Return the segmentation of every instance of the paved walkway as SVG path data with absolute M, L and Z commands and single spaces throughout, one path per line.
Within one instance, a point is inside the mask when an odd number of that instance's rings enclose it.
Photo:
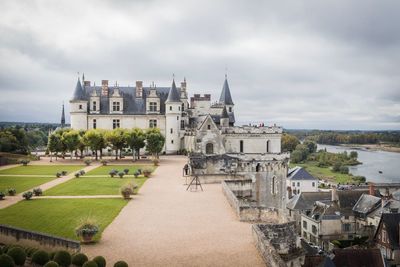
M 124 208 L 114 221 L 106 228 L 99 243 L 82 247 L 83 252 L 91 256 L 102 255 L 106 257 L 108 262 L 113 263 L 119 260 L 126 260 L 130 266 L 265 266 L 253 243 L 250 224 L 239 222 L 222 193 L 220 184 L 211 184 L 203 185 L 205 192 L 188 192 L 183 184 L 182 168 L 185 163 L 186 157 L 165 157 L 151 178 L 146 181 L 138 194 Z
M 75 178 L 75 173 L 81 171 L 79 170 L 74 172 L 73 172 L 66 176 L 64 176 L 60 178 L 56 178 L 53 180 L 36 187 L 39 187 L 44 191 L 74 178 Z M 0 201 L 0 209 L 5 208 L 14 204 L 15 204 L 20 201 L 23 200 L 22 194 L 27 191 L 23 191 L 25 192 L 21 192 L 15 196 L 6 196 L 5 200 Z M 86 172 L 87 172 L 96 168 L 100 166 L 101 165 L 91 165 L 84 168 L 82 169 Z M 32 189 L 27 190 L 28 191 Z M 39 176 L 41 175 L 36 175 Z

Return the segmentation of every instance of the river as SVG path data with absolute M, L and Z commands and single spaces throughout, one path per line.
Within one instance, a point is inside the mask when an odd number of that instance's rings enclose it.
M 355 166 L 349 166 L 349 171 L 354 175 L 366 176 L 367 181 L 378 182 L 400 182 L 400 153 L 393 152 L 379 151 L 372 151 L 364 149 L 355 148 L 342 146 L 322 145 L 318 145 L 318 149 L 322 149 L 326 148 L 328 152 L 338 153 L 346 151 L 349 153 L 351 151 L 356 151 L 358 154 L 358 160 L 363 163 L 359 165 Z M 379 173 L 380 170 L 383 173 Z

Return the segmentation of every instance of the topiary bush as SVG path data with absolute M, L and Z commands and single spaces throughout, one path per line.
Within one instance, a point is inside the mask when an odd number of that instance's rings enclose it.
M 33 190 L 33 194 L 36 196 L 40 196 L 44 193 L 43 192 L 41 188 L 34 188 Z
M 16 194 L 16 189 L 14 188 L 9 188 L 7 191 L 9 196 L 15 196 Z
M 13 258 L 12 258 L 6 254 L 2 254 L 1 256 L 0 254 L 0 266 L 3 267 L 14 267 L 14 263 Z
M 58 251 L 54 256 L 54 261 L 58 263 L 59 265 L 60 266 L 65 267 L 69 267 L 69 266 L 71 263 L 71 256 L 69 252 L 67 251 Z
M 124 169 L 123 172 L 127 175 L 129 173 L 129 169 Z
M 61 171 L 61 175 L 63 176 L 67 175 L 68 172 L 66 171 Z
M 88 261 L 88 257 L 84 254 L 83 253 L 79 253 L 72 256 L 72 264 L 73 264 L 78 267 L 80 267 L 84 265 L 84 263 Z
M 104 257 L 100 256 L 95 256 L 97 257 L 93 258 L 93 261 L 96 262 L 98 267 L 106 267 L 106 261 Z
M 112 178 L 113 177 L 118 174 L 118 170 L 117 170 L 114 169 L 110 171 L 109 174 Z
M 108 161 L 106 160 L 101 160 L 101 164 L 104 166 L 106 166 L 108 163 Z
M 22 197 L 23 195 L 23 199 L 24 197 L 26 200 L 30 200 L 33 196 L 33 193 L 30 191 L 26 191 L 28 192 L 23 193 Z
M 20 160 L 20 164 L 24 165 L 22 166 L 27 166 L 29 164 L 30 160 L 24 159 L 22 160 Z
M 124 178 L 122 177 L 126 174 L 123 172 L 119 172 L 118 175 L 120 178 Z
M 0 200 L 4 200 L 5 196 L 6 196 L 4 192 L 0 192 Z
M 80 170 L 79 173 L 82 177 L 85 173 L 85 171 L 84 170 Z
M 56 175 L 57 178 L 60 178 L 62 175 L 62 173 L 57 172 Z
M 7 251 L 7 255 L 11 257 L 16 265 L 21 265 L 22 267 L 25 263 L 26 259 L 26 255 L 25 250 L 19 247 L 13 247 Z M 1 263 L 0 266 L 2 266 Z
M 49 254 L 45 251 L 41 250 L 37 250 L 39 251 L 34 252 L 31 258 L 32 263 L 36 264 L 41 265 L 41 266 L 46 264 L 50 259 Z
M 57 262 L 53 261 L 50 261 L 46 263 L 43 267 L 59 267 L 59 264 Z
M 80 173 L 78 172 L 79 173 L 75 173 L 75 177 L 78 178 L 80 177 Z
M 88 166 L 90 165 L 92 161 L 89 159 L 87 159 L 83 162 Z
M 86 261 L 88 262 L 84 263 L 82 267 L 98 267 L 97 263 L 94 261 Z
M 115 267 L 128 267 L 128 264 L 124 261 L 119 261 L 115 263 L 114 266 Z

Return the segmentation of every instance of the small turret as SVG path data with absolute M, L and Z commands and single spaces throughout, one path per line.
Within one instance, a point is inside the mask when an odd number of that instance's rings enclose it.
M 229 127 L 229 116 L 225 105 L 224 108 L 223 108 L 221 117 L 220 122 L 220 126 L 223 128 Z

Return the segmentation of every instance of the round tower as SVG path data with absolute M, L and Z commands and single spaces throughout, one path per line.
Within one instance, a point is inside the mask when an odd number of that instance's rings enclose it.
M 73 97 L 70 101 L 70 115 L 71 127 L 72 129 L 81 130 L 87 130 L 87 120 L 88 102 L 87 100 L 83 89 L 79 77 L 77 83 L 74 93 Z
M 180 94 L 177 90 L 174 79 L 172 85 L 172 86 L 169 92 L 168 97 L 165 103 L 166 127 L 165 131 L 166 135 L 166 145 L 165 149 L 167 154 L 173 154 L 177 152 L 181 147 L 180 133 L 180 128 L 182 109 L 182 102 L 180 99 Z

